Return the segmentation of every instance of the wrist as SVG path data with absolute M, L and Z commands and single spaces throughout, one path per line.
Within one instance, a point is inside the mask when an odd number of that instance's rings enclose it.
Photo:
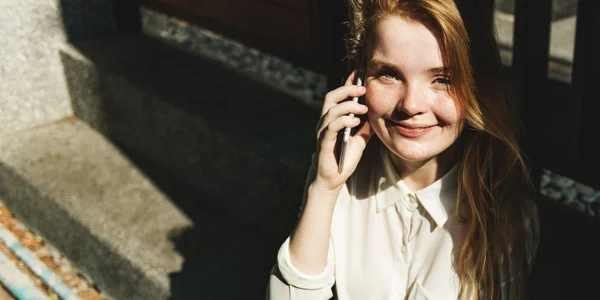
M 334 201 L 336 200 L 341 190 L 342 185 L 335 187 L 326 184 L 322 181 L 316 179 L 308 186 L 308 191 L 309 195 L 314 197 L 310 197 L 308 198 L 324 199 L 323 201 L 329 200 Z

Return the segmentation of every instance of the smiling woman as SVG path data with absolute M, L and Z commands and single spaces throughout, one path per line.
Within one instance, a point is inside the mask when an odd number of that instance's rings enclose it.
M 398 16 L 384 17 L 377 22 L 371 39 L 367 44 L 367 55 L 371 58 L 368 67 L 366 103 L 370 108 L 369 121 L 378 137 L 394 155 L 393 160 L 396 166 L 402 164 L 401 177 L 414 178 L 407 175 L 415 172 L 424 167 L 429 168 L 436 163 L 441 173 L 446 173 L 457 161 L 451 157 L 454 151 L 446 151 L 443 159 L 437 156 L 454 144 L 462 129 L 461 114 L 452 95 L 449 91 L 451 87 L 449 75 L 444 64 L 437 40 L 433 33 L 422 23 Z M 433 182 L 432 178 L 426 181 L 416 180 L 408 181 L 410 187 L 416 190 L 423 188 Z
M 345 85 L 328 93 L 323 103 L 322 116 L 317 129 L 317 146 L 307 180 L 303 206 L 295 229 L 281 247 L 268 290 L 270 299 L 328 299 L 334 296 L 341 299 L 525 299 L 527 290 L 526 283 L 536 249 L 538 230 L 537 213 L 526 164 L 516 141 L 516 129 L 503 94 L 500 72 L 501 64 L 492 29 L 475 2 L 444 0 L 350 0 L 351 34 L 347 40 L 348 59 L 356 66 L 363 60 L 367 62 L 365 87 L 352 85 L 356 72 L 351 73 Z M 345 169 L 338 173 L 337 132 L 345 127 L 358 127 L 360 123 L 350 113 L 368 117 L 349 142 Z M 364 95 L 365 105 L 345 100 Z

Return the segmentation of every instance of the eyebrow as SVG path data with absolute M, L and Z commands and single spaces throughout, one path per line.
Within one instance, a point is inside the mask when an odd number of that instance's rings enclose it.
M 392 63 L 377 59 L 372 59 L 369 61 L 369 65 L 375 66 L 375 67 L 388 69 L 399 70 L 400 68 Z M 449 74 L 449 67 L 439 66 L 437 67 L 433 67 L 427 70 L 426 73 L 433 74 L 445 74 L 445 75 Z

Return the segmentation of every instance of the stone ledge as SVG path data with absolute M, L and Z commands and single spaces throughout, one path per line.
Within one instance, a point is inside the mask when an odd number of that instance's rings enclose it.
M 168 279 L 165 275 L 179 270 L 183 262 L 182 257 L 177 254 L 169 238 L 172 231 L 180 231 L 193 225 L 189 219 L 115 148 L 100 135 L 81 122 L 70 120 L 11 135 L 4 136 L 0 142 L 0 189 L 5 203 L 20 219 L 63 252 L 82 271 L 91 278 L 109 295 L 117 296 L 121 299 L 150 299 L 155 296 L 162 298 L 167 296 L 169 289 Z

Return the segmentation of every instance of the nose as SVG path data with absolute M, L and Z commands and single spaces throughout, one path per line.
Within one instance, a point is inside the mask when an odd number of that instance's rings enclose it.
M 400 100 L 398 104 L 398 110 L 403 112 L 410 116 L 421 114 L 426 111 L 428 106 L 427 101 L 425 89 L 415 82 L 414 84 L 406 85 L 402 92 L 400 96 Z

